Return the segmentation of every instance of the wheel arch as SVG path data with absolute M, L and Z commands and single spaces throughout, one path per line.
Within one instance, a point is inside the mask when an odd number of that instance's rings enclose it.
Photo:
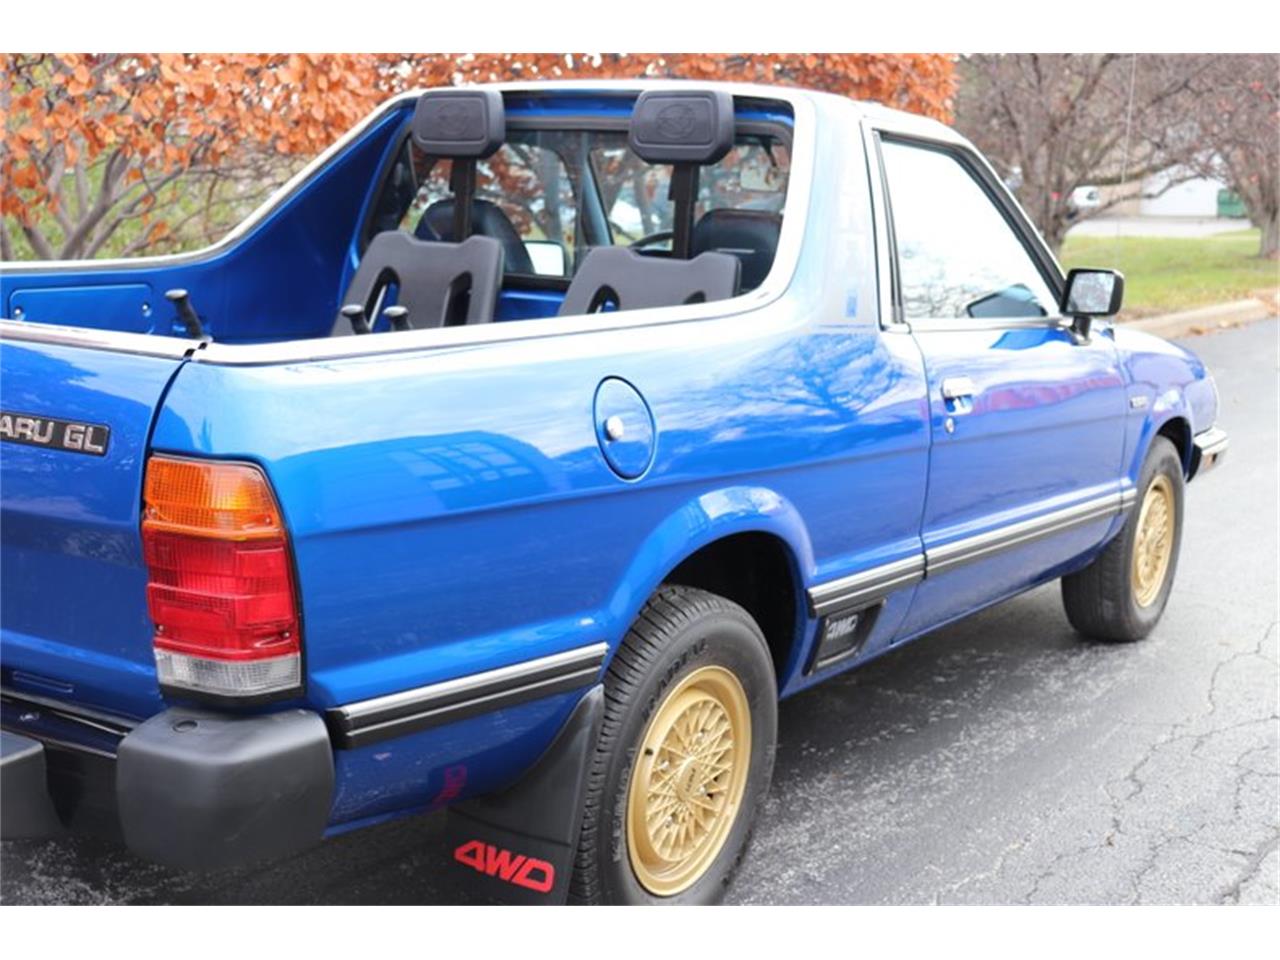
M 663 582 L 702 588 L 740 604 L 754 617 L 766 637 L 780 689 L 803 646 L 807 617 L 804 586 L 814 564 L 810 539 L 799 513 L 791 502 L 768 488 L 742 486 L 707 492 L 690 501 L 664 519 L 640 547 L 610 604 L 611 617 L 617 624 L 616 637 L 619 641 L 646 601 Z
M 1163 436 L 1173 444 L 1179 455 L 1185 479 L 1190 479 L 1194 465 L 1194 432 L 1192 411 L 1181 391 L 1172 391 L 1158 400 L 1150 414 L 1142 423 L 1139 435 L 1130 452 L 1131 459 L 1127 466 L 1127 474 L 1131 481 L 1136 484 L 1140 471 L 1154 441 L 1158 437 Z
M 703 546 L 687 557 L 664 578 L 664 582 L 699 588 L 729 599 L 747 610 L 760 628 L 768 644 L 780 688 L 789 671 L 803 634 L 804 615 L 800 573 L 795 567 L 795 556 L 785 541 L 775 534 L 756 531 L 728 535 Z
M 1168 439 L 1174 444 L 1182 463 L 1184 477 L 1190 478 L 1192 465 L 1193 441 L 1192 428 L 1189 420 L 1184 415 L 1176 414 L 1167 418 L 1156 430 L 1151 440 L 1158 436 L 1162 436 Z

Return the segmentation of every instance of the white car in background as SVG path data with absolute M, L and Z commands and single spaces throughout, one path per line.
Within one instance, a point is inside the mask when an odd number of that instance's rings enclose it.
M 1076 188 L 1071 193 L 1069 203 L 1071 210 L 1075 213 L 1088 210 L 1092 210 L 1100 207 L 1102 203 L 1099 186 L 1084 185 Z

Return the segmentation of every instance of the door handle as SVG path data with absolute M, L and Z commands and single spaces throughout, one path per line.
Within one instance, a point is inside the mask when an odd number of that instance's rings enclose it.
M 941 389 L 944 400 L 951 400 L 972 399 L 976 392 L 975 386 L 969 377 L 949 377 L 942 380 Z

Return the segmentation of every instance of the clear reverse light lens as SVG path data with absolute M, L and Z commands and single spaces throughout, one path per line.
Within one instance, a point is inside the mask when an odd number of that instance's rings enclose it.
M 301 681 L 301 657 L 296 654 L 273 658 L 248 661 L 225 661 L 202 658 L 157 648 L 155 654 L 159 681 L 165 685 L 227 696 L 251 696 L 276 692 L 297 687 Z

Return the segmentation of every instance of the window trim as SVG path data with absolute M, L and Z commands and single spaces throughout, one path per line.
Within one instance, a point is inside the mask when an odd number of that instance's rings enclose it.
M 1025 213 L 985 160 L 969 145 L 876 127 L 873 132 L 876 162 L 879 168 L 886 222 L 886 251 L 890 259 L 892 317 L 887 326 L 882 316 L 882 328 L 923 332 L 954 332 L 992 330 L 1064 328 L 1070 326 L 1070 320 L 1062 316 L 1059 307 L 1064 287 L 1064 278 L 1060 266 L 1044 244 Z M 956 161 L 990 200 L 1023 248 L 1056 300 L 1052 307 L 1055 312 L 1043 317 L 980 318 L 932 318 L 912 319 L 905 316 L 902 296 L 898 247 L 886 165 L 881 147 L 884 142 L 940 153 Z
M 900 299 L 897 293 L 899 283 L 896 244 L 878 132 L 868 124 L 863 127 L 864 143 L 872 208 L 873 234 L 876 246 L 876 271 L 880 329 L 891 332 L 910 332 L 912 326 L 902 316 Z

